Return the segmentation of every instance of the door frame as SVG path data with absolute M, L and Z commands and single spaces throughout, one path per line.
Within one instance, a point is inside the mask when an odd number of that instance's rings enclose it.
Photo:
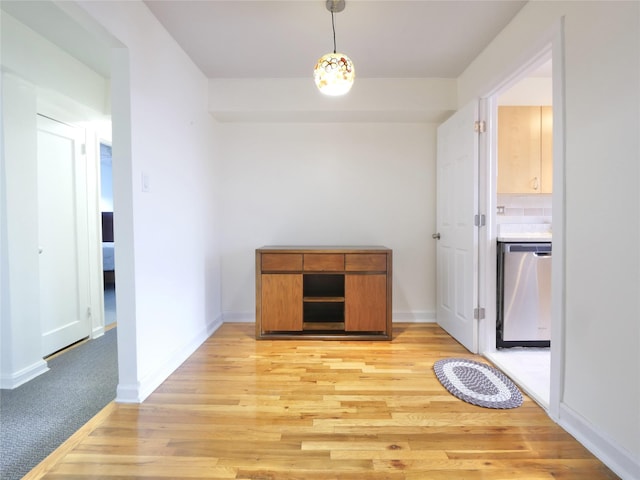
M 552 75 L 553 95 L 553 164 L 552 225 L 553 236 L 551 348 L 549 416 L 558 422 L 561 401 L 563 397 L 564 373 L 564 347 L 565 303 L 564 289 L 565 279 L 565 244 L 564 240 L 565 222 L 565 198 L 564 181 L 565 175 L 564 136 L 565 113 L 564 108 L 564 24 L 561 18 L 539 41 L 523 54 L 515 66 L 506 70 L 480 100 L 480 115 L 487 123 L 487 135 L 482 136 L 480 145 L 479 188 L 479 210 L 486 213 L 486 227 L 479 232 L 479 269 L 480 273 L 479 296 L 485 306 L 485 319 L 479 322 L 479 352 L 485 356 L 496 350 L 496 321 L 497 243 L 497 175 L 497 96 L 521 79 L 534 68 L 550 58 L 553 65 Z

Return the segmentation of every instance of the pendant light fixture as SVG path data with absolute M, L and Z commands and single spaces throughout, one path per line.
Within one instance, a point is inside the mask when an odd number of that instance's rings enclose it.
M 345 94 L 350 90 L 353 84 L 355 76 L 355 72 L 353 63 L 349 57 L 342 53 L 337 53 L 336 48 L 336 40 L 334 14 L 342 11 L 345 7 L 345 0 L 326 0 L 326 8 L 331 12 L 334 48 L 333 53 L 329 53 L 323 56 L 318 60 L 314 69 L 314 78 L 317 88 L 324 94 L 332 96 L 337 96 Z

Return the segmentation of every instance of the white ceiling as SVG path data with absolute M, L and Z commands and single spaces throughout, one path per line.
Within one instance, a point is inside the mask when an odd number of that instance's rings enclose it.
M 262 0 L 145 0 L 146 5 L 208 78 L 273 78 L 310 76 L 316 61 L 320 56 L 333 50 L 331 16 L 323 0 L 290 0 L 284 1 Z M 511 0 L 436 1 L 432 0 L 346 0 L 346 10 L 335 14 L 337 50 L 350 56 L 354 62 L 357 76 L 363 78 L 456 78 L 515 15 L 527 1 Z M 71 20 L 49 0 L 21 1 L 1 0 L 2 9 L 32 28 L 101 74 L 108 76 L 108 49 Z
M 295 0 L 283 1 L 261 0 L 201 1 L 179 0 L 145 0 L 148 7 L 205 74 L 208 78 L 272 78 L 309 76 L 318 58 L 333 49 L 331 17 L 324 0 Z M 456 78 L 527 2 L 522 1 L 392 0 L 346 0 L 346 8 L 335 16 L 337 50 L 350 56 L 354 63 L 357 76 L 371 78 Z

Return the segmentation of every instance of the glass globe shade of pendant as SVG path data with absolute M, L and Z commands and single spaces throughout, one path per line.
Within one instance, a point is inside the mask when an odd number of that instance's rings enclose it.
M 314 78 L 317 88 L 324 94 L 332 96 L 337 96 L 345 94 L 350 90 L 353 84 L 355 76 L 355 72 L 353 63 L 349 57 L 341 53 L 330 53 L 323 56 L 318 60 L 314 69 Z

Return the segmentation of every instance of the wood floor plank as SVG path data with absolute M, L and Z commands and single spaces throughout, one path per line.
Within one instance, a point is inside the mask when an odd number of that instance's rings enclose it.
M 149 479 L 154 478 L 276 480 L 417 480 L 494 480 L 503 479 L 550 480 L 598 480 L 618 478 L 607 467 L 551 420 L 539 406 L 526 396 L 521 407 L 508 410 L 493 410 L 467 404 L 448 394 L 433 374 L 433 362 L 451 356 L 476 359 L 435 324 L 396 324 L 392 342 L 366 341 L 273 340 L 255 341 L 253 324 L 225 324 L 141 405 L 113 404 L 91 425 L 39 466 L 29 478 L 63 479 Z

